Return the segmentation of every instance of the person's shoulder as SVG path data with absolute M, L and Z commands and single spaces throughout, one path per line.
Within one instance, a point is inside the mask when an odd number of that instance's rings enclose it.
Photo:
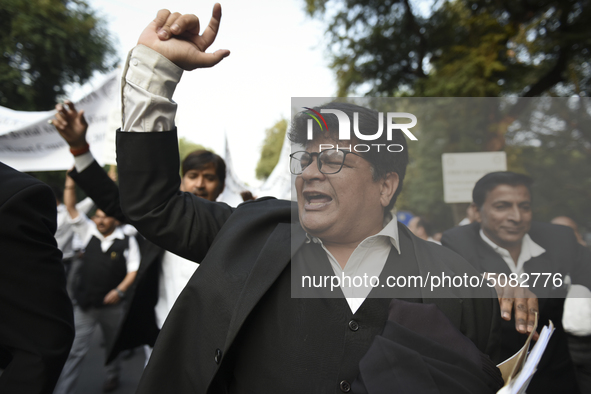
M 32 192 L 50 196 L 53 194 L 50 187 L 43 182 L 27 174 L 20 172 L 17 170 L 0 162 L 0 183 L 2 186 L 0 193 L 0 205 L 5 203 L 9 199 L 21 192 L 30 190 Z
M 255 200 L 250 200 L 242 203 L 237 206 L 237 209 L 261 209 L 259 208 L 268 209 L 282 209 L 291 208 L 296 203 L 288 200 L 278 199 L 269 195 L 264 197 L 260 197 Z
M 549 223 L 544 222 L 532 221 L 530 231 L 530 236 L 533 232 L 534 234 L 543 233 L 566 234 L 574 231 L 570 227 Z
M 417 237 L 415 241 L 418 247 L 425 248 L 433 257 L 442 262 L 451 269 L 456 272 L 463 272 L 466 270 L 472 271 L 473 267 L 458 253 L 451 249 L 433 242 L 423 240 Z
M 428 269 L 430 273 L 438 274 L 439 273 L 451 276 L 466 277 L 470 278 L 475 277 L 480 278 L 480 274 L 473 265 L 468 262 L 462 255 L 451 249 L 433 242 L 427 241 L 415 236 L 408 230 L 417 252 L 417 261 L 421 264 L 423 269 Z M 492 295 L 490 289 L 486 287 L 476 287 L 466 286 L 464 287 L 452 288 L 452 293 L 461 298 L 470 298 L 474 297 L 479 298 L 488 298 Z
M 46 184 L 31 176 L 17 170 L 1 162 L 0 163 L 0 180 L 2 181 L 3 189 L 9 188 L 12 190 L 16 190 L 20 189 L 25 188 L 32 185 L 44 185 Z
M 460 226 L 456 226 L 447 230 L 443 232 L 443 237 L 452 238 L 464 238 L 467 236 L 471 236 L 478 233 L 480 229 L 480 225 L 477 221 L 469 224 Z
M 48 230 L 45 235 L 50 236 L 54 243 L 55 241 L 54 236 L 57 225 L 57 212 L 56 199 L 51 188 L 43 182 L 27 174 L 18 171 L 10 167 L 0 163 L 0 197 L 0 215 L 2 219 L 9 217 L 8 225 L 3 227 L 5 231 L 10 231 L 19 225 L 17 222 L 26 223 L 37 228 L 43 227 Z
M 463 260 L 463 258 L 455 252 L 437 243 L 422 239 L 414 235 L 409 229 L 404 226 L 400 226 L 398 231 L 406 231 L 411 238 L 414 244 L 415 248 L 421 250 L 426 251 L 434 256 L 437 256 L 437 259 L 449 260 L 453 261 L 459 259 Z
M 234 221 L 240 219 L 252 220 L 256 218 L 256 222 L 260 222 L 287 223 L 291 222 L 292 218 L 297 218 L 297 203 L 286 200 L 277 199 L 273 197 L 262 197 L 255 200 L 249 201 L 242 203 L 234 210 L 233 217 Z
M 576 242 L 576 238 L 573 231 L 570 227 L 548 223 L 542 222 L 537 222 L 533 221 L 530 230 L 528 233 L 534 242 L 538 243 L 541 247 L 546 247 L 554 245 L 564 245 L 565 242 L 572 241 Z

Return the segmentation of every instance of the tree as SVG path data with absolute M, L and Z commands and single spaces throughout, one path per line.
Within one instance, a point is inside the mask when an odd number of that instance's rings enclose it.
M 84 0 L 3 0 L 0 4 L 0 18 L 3 22 L 3 27 L 0 33 L 0 47 L 3 55 L 0 59 L 0 105 L 17 110 L 48 110 L 54 107 L 57 98 L 65 93 L 64 86 L 74 83 L 84 84 L 96 71 L 105 72 L 114 68 L 118 61 L 110 37 L 102 21 Z
M 452 0 L 434 2 L 429 16 L 418 13 L 419 3 L 408 0 L 306 0 L 307 10 L 310 15 L 327 18 L 333 60 L 331 65 L 337 76 L 340 96 L 361 91 L 374 95 L 461 96 L 496 96 L 510 94 L 532 97 L 547 92 L 562 96 L 573 94 L 589 95 L 591 71 L 589 66 L 591 38 L 591 9 L 589 0 L 546 0 L 534 1 L 478 0 Z
M 588 202 L 591 198 L 591 100 L 576 98 L 555 98 L 551 100 L 542 100 L 536 101 L 538 108 L 528 108 L 507 133 L 508 156 L 513 156 L 510 161 L 513 167 L 521 172 L 526 172 L 534 178 L 533 188 L 535 213 L 538 220 L 548 221 L 559 215 L 569 216 L 588 230 L 591 230 L 591 209 Z M 532 135 L 524 139 L 524 129 Z
M 281 119 L 272 127 L 266 130 L 266 135 L 261 152 L 260 158 L 256 168 L 256 175 L 257 179 L 266 179 L 272 172 L 278 162 L 284 141 L 288 123 L 286 119 Z
M 310 15 L 326 20 L 333 68 L 337 77 L 339 97 L 349 95 L 436 97 L 571 96 L 589 96 L 591 92 L 591 23 L 591 2 L 587 0 L 550 0 L 530 1 L 484 0 L 453 0 L 433 1 L 429 12 L 418 12 L 425 2 L 402 0 L 306 0 L 307 10 Z M 411 146 L 411 161 L 398 207 L 426 216 L 440 229 L 450 228 L 450 209 L 442 200 L 441 154 L 445 152 L 489 151 L 507 150 L 509 169 L 527 172 L 535 178 L 536 214 L 542 220 L 558 213 L 559 205 L 566 206 L 569 213 L 577 212 L 588 227 L 591 222 L 591 210 L 582 201 L 589 196 L 582 191 L 588 186 L 591 175 L 586 169 L 591 159 L 591 134 L 550 131 L 537 133 L 526 127 L 507 134 L 508 128 L 524 109 L 518 104 L 509 114 L 496 108 L 487 108 L 486 127 L 453 125 L 455 116 L 467 121 L 471 119 L 469 111 L 447 115 L 448 121 L 438 127 L 422 130 L 422 141 L 430 141 Z M 573 192 L 565 196 L 556 185 L 566 185 Z M 559 172 L 552 167 L 557 163 L 564 165 Z

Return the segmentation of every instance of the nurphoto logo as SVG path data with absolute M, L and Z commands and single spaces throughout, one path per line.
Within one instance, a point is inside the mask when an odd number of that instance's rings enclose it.
M 384 116 L 386 119 L 386 136 L 388 141 L 392 141 L 392 132 L 397 129 L 402 131 L 410 140 L 416 141 L 418 139 L 408 130 L 417 125 L 417 117 L 410 113 L 396 112 L 389 112 L 384 115 L 381 111 L 378 116 L 378 130 L 372 134 L 363 134 L 359 128 L 359 117 L 357 111 L 353 115 L 353 131 L 356 138 L 361 141 L 374 141 L 381 137 L 384 131 Z M 303 107 L 308 110 L 307 114 L 312 118 L 307 121 L 307 138 L 309 141 L 313 140 L 313 121 L 317 123 L 321 130 L 328 130 L 328 126 L 322 114 L 332 114 L 336 116 L 338 121 L 338 141 L 351 140 L 351 121 L 346 113 L 342 111 L 334 109 L 321 109 L 319 112 L 311 108 Z M 403 146 L 399 144 L 373 144 L 360 144 L 350 145 L 343 147 L 336 145 L 336 149 L 346 149 L 350 151 L 363 152 L 368 152 L 373 146 L 379 152 L 382 147 L 389 152 L 402 152 Z M 331 149 L 335 149 L 335 146 L 331 144 L 320 144 L 319 150 Z M 409 119 L 411 123 L 395 123 L 393 119 L 402 119 L 400 118 Z

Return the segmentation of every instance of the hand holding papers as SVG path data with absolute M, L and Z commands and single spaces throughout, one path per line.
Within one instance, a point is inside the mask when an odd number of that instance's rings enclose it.
M 524 394 L 527 387 L 536 371 L 539 362 L 554 330 L 554 326 L 552 322 L 548 326 L 544 326 L 540 333 L 539 338 L 529 354 L 528 353 L 529 346 L 538 323 L 538 316 L 536 312 L 534 327 L 522 349 L 509 359 L 498 365 L 506 385 L 502 389 L 498 391 L 498 394 Z

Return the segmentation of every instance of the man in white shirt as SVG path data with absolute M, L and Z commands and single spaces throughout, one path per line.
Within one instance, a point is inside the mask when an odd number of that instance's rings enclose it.
M 563 305 L 569 279 L 587 286 L 591 285 L 591 265 L 589 252 L 578 243 L 572 231 L 564 227 L 532 221 L 532 179 L 526 175 L 510 172 L 495 172 L 487 174 L 478 181 L 473 190 L 473 204 L 476 210 L 476 222 L 448 230 L 443 234 L 442 243 L 462 256 L 481 272 L 496 273 L 507 284 L 512 277 L 517 285 L 514 289 L 509 285 L 499 290 L 506 293 L 499 294 L 503 319 L 502 358 L 508 358 L 522 347 L 534 324 L 534 313 L 539 310 L 539 320 L 538 329 L 552 321 L 556 329 L 528 389 L 528 393 L 578 392 L 572 363 L 568 353 L 566 338 L 562 325 Z
M 85 250 L 83 260 L 76 274 L 73 290 L 75 302 L 74 315 L 76 334 L 72 348 L 54 392 L 58 394 L 73 393 L 80 370 L 81 364 L 89 348 L 93 333 L 97 325 L 101 326 L 107 349 L 111 347 L 122 319 L 124 294 L 134 281 L 140 262 L 140 251 L 135 237 L 126 235 L 115 218 L 108 216 L 98 208 L 92 220 L 76 209 L 74 189 L 66 189 L 64 193 L 64 203 L 68 211 L 70 221 L 74 230 L 85 246 Z M 107 365 L 107 377 L 103 387 L 104 392 L 112 391 L 119 386 L 120 361 L 117 359 Z

